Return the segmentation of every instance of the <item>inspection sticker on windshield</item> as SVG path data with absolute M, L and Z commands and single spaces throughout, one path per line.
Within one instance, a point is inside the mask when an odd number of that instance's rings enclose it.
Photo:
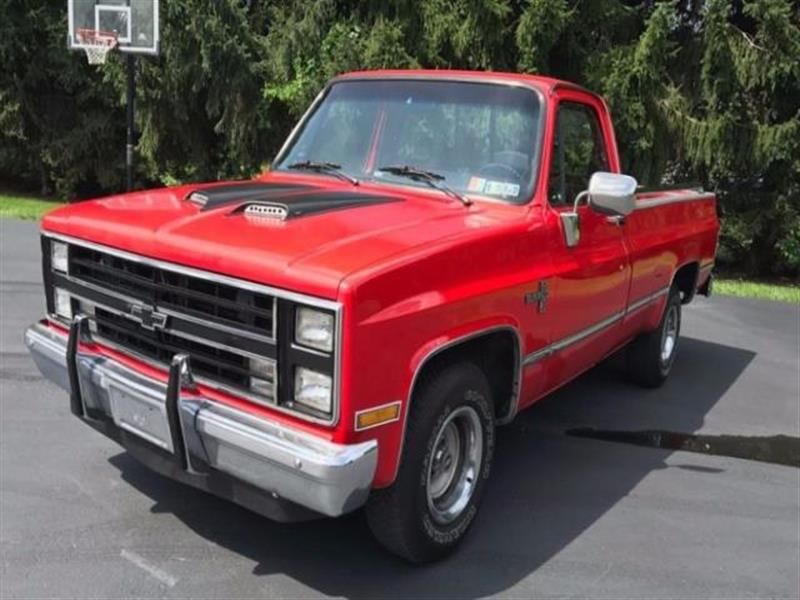
M 481 193 L 488 195 L 508 197 L 516 197 L 519 193 L 520 185 L 508 182 L 489 180 L 479 177 L 471 177 L 468 184 L 468 192 Z

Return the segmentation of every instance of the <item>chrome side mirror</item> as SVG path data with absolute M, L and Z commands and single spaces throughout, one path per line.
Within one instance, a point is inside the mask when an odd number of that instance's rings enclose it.
M 580 228 L 578 207 L 583 200 L 587 198 L 590 206 L 599 213 L 615 217 L 624 217 L 634 211 L 636 204 L 635 197 L 638 184 L 635 178 L 625 175 L 606 172 L 595 172 L 590 179 L 588 190 L 579 193 L 575 199 L 572 212 L 561 212 L 560 217 L 564 234 L 566 246 L 570 248 L 577 246 L 580 240 Z
M 638 183 L 635 178 L 627 175 L 604 172 L 595 172 L 590 179 L 588 191 L 589 205 L 596 211 L 609 216 L 626 216 L 635 210 L 635 196 Z

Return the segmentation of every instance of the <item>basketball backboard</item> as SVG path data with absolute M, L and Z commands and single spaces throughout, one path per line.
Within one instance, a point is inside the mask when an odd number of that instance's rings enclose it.
M 123 52 L 156 55 L 159 50 L 159 0 L 68 0 L 68 21 L 69 25 L 68 44 L 70 49 L 85 50 L 92 45 L 95 35 L 105 36 L 110 35 L 116 36 L 116 48 Z

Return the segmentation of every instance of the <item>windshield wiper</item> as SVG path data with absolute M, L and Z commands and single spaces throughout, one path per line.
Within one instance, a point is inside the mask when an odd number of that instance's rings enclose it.
M 440 191 L 458 200 L 465 206 L 469 206 L 473 203 L 469 198 L 460 194 L 444 184 L 445 176 L 434 172 L 421 169 L 407 165 L 400 166 L 389 166 L 379 167 L 378 171 L 386 172 L 396 176 L 404 177 L 425 183 L 431 187 Z
M 316 161 L 307 160 L 289 164 L 286 168 L 298 170 L 306 170 L 330 174 L 350 183 L 355 186 L 359 185 L 359 180 L 341 171 L 341 165 L 336 163 L 325 161 Z

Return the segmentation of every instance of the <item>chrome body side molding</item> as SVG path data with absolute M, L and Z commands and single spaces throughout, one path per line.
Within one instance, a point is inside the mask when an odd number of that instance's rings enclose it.
M 550 356 L 590 337 L 597 334 L 621 321 L 628 315 L 641 309 L 666 295 L 671 287 L 667 286 L 630 303 L 625 309 L 601 320 L 590 326 L 526 355 L 522 365 L 528 367 Z
M 644 307 L 650 303 L 668 294 L 671 286 L 667 286 L 660 289 L 629 304 L 625 312 L 626 316 Z

